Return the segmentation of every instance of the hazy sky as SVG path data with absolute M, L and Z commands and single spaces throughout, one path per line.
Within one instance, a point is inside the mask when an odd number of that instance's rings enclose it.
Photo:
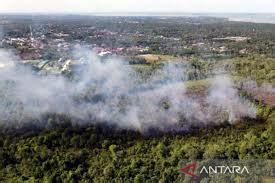
M 199 13 L 212 12 L 252 12 L 271 13 L 275 13 L 275 0 L 0 0 L 0 13 L 9 12 L 76 12 L 84 13 L 103 12 L 195 12 Z

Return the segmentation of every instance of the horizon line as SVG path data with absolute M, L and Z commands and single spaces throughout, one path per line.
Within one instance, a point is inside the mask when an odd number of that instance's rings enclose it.
M 275 14 L 274 12 L 171 12 L 165 11 L 161 12 L 151 12 L 147 11 L 143 12 L 108 12 L 110 11 L 102 12 L 65 12 L 67 11 L 61 12 L 48 12 L 40 11 L 30 12 L 26 11 L 14 12 L 10 11 L 12 12 L 0 12 L 0 15 L 7 14 L 48 14 L 69 15 L 94 15 L 98 14 L 102 15 L 106 14 L 107 15 L 116 14 L 114 15 L 123 14 L 128 15 L 126 14 L 132 15 L 130 14 L 139 15 L 137 14 L 143 15 L 145 14 L 150 16 L 150 14 L 155 15 L 159 15 L 164 14 L 164 15 L 168 14 L 173 15 L 179 14 L 184 15 L 193 15 L 191 14 L 198 15 L 217 14 Z

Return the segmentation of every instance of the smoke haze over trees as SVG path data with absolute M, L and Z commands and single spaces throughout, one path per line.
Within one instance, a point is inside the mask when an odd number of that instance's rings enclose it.
M 228 121 L 233 122 L 244 117 L 255 117 L 255 110 L 249 102 L 239 97 L 229 76 L 216 76 L 211 79 L 211 86 L 206 97 L 194 94 L 193 98 L 187 95 L 184 82 L 188 78 L 186 71 L 189 64 L 168 63 L 163 66 L 157 71 L 158 73 L 154 75 L 146 81 L 142 81 L 139 75 L 129 66 L 116 59 L 110 59 L 106 61 L 102 61 L 94 55 L 83 51 L 83 53 L 86 57 L 85 68 L 77 80 L 71 81 L 62 76 L 39 76 L 32 72 L 30 68 L 16 65 L 16 58 L 10 53 L 1 50 L 0 60 L 1 70 L 0 76 L 1 80 L 1 106 L 0 111 L 2 123 L 23 123 L 29 120 L 33 119 L 41 121 L 43 115 L 52 113 L 55 114 L 67 115 L 73 118 L 86 122 L 92 121 L 112 123 L 121 127 L 142 130 L 152 127 L 165 131 L 170 128 L 186 130 L 192 125 L 208 124 L 216 124 Z

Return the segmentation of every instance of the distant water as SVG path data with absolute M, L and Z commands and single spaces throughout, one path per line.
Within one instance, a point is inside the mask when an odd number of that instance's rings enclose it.
M 55 13 L 51 14 L 45 13 L 16 13 L 18 14 L 10 13 L 1 13 L 0 11 L 0 16 L 3 15 L 54 15 L 59 16 L 74 15 L 101 16 L 150 16 L 171 17 L 191 17 L 206 16 L 222 18 L 227 18 L 231 21 L 241 21 L 245 22 L 262 23 L 268 23 L 275 24 L 275 13 L 192 13 L 170 12 L 106 12 L 84 13 Z
M 275 13 L 179 13 L 175 12 L 173 13 L 165 12 L 167 13 L 159 12 L 149 13 L 141 12 L 138 12 L 134 13 L 96 13 L 92 15 L 105 16 L 173 16 L 177 17 L 182 16 L 188 17 L 207 16 L 224 18 L 228 18 L 231 21 L 241 21 L 245 22 L 262 23 L 270 23 L 275 24 Z
M 269 13 L 271 14 L 267 14 L 268 13 L 264 14 L 221 14 L 217 15 L 220 17 L 224 17 L 229 18 L 230 21 L 241 21 L 245 22 L 262 23 L 268 23 L 275 24 L 275 14 Z

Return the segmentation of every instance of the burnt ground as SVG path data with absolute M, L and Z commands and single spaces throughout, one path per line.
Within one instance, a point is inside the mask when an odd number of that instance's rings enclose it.
M 269 106 L 273 109 L 275 109 L 275 94 L 274 89 L 267 89 L 259 87 L 253 87 L 249 88 L 244 88 L 240 90 L 246 93 L 246 94 L 254 100 L 265 105 Z

